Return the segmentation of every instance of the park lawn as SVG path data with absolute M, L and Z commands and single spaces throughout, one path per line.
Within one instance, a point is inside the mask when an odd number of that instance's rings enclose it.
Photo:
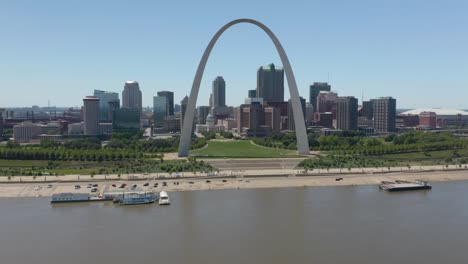
M 301 157 L 293 150 L 278 149 L 258 146 L 253 144 L 249 141 L 240 141 L 236 140 L 234 141 L 228 141 L 224 142 L 220 141 L 209 141 L 208 146 L 197 150 L 191 151 L 190 155 L 196 157 L 224 158 L 273 158 L 296 157 Z

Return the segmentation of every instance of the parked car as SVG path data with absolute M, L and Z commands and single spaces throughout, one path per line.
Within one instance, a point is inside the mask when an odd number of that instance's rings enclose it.
M 80 189 L 82 187 L 79 185 L 75 185 L 74 188 L 76 189 Z
M 98 189 L 95 187 L 94 186 L 91 190 L 91 192 L 97 192 Z
M 148 181 L 147 183 L 143 184 L 143 186 L 149 186 L 149 185 Z
M 112 184 L 112 187 L 116 187 L 116 184 Z
M 162 184 L 163 186 L 167 186 L 167 182 L 163 182 Z

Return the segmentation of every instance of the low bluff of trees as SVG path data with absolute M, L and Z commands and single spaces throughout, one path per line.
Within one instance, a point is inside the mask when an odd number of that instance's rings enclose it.
M 204 131 L 206 132 L 202 132 L 202 134 L 205 138 L 207 140 L 215 139 L 216 137 L 216 132 L 214 131 Z M 225 131 L 220 131 L 219 134 L 222 137 L 227 139 L 231 139 L 235 137 L 234 136 L 231 132 Z
M 101 149 L 97 150 L 65 149 L 66 148 L 48 149 L 43 149 L 31 147 L 29 148 L 23 147 L 21 148 L 10 149 L 4 148 L 0 148 L 0 159 L 15 160 L 50 160 L 73 161 L 117 161 L 147 157 L 158 158 L 158 154 L 148 155 L 144 155 L 143 153 L 139 152 L 120 150 Z
M 8 141 L 5 147 L 0 147 L 0 159 L 25 160 L 47 160 L 80 161 L 117 161 L 147 158 L 161 158 L 161 153 L 170 152 L 176 152 L 178 148 L 179 138 L 139 140 L 138 136 L 133 136 L 124 134 L 122 135 L 118 134 L 112 137 L 107 145 L 103 147 L 98 139 L 90 138 L 71 140 L 64 143 L 63 144 L 49 139 L 42 140 L 39 145 L 33 145 L 21 146 L 17 143 L 13 141 Z M 200 148 L 206 145 L 206 139 L 200 138 L 193 138 L 191 148 L 194 149 Z
M 51 176 L 61 174 L 63 174 L 63 169 L 73 174 L 84 174 L 88 175 L 103 174 L 143 173 L 150 173 L 163 172 L 171 174 L 181 172 L 209 172 L 216 169 L 203 161 L 198 161 L 193 158 L 186 159 L 173 161 L 155 160 L 147 160 L 149 159 L 138 160 L 120 161 L 108 163 L 103 167 L 100 163 L 86 164 L 77 164 L 70 166 L 69 164 L 58 161 L 49 161 L 47 166 L 39 167 L 20 167 L 0 168 L 0 176 Z M 86 173 L 82 173 L 85 169 Z
M 223 137 L 227 139 L 231 139 L 235 137 L 234 136 L 232 132 L 226 131 L 221 131 L 219 134 Z
M 390 164 L 394 165 L 393 163 L 381 161 L 382 160 L 367 159 L 362 157 L 356 156 L 341 156 L 331 155 L 329 156 L 321 156 L 316 159 L 308 159 L 303 161 L 298 164 L 298 167 L 301 167 L 305 169 L 318 169 L 341 168 L 356 168 L 377 167 L 390 166 Z
M 215 139 L 216 137 L 216 132 L 214 131 L 204 131 L 206 132 L 202 132 L 202 134 L 206 140 L 208 140 Z
M 308 136 L 309 145 L 311 150 L 330 151 L 336 151 L 342 154 L 369 155 L 378 155 L 422 151 L 460 149 L 468 147 L 468 141 L 463 139 L 458 138 L 449 133 L 439 133 L 416 131 L 407 132 L 399 135 L 395 134 L 391 134 L 383 138 L 370 138 L 359 132 L 347 131 L 343 131 L 336 134 L 330 135 L 322 135 L 318 133 L 309 133 Z M 274 133 L 268 137 L 262 138 L 254 138 L 253 141 L 257 144 L 269 147 L 289 149 L 296 149 L 296 140 L 295 133 Z

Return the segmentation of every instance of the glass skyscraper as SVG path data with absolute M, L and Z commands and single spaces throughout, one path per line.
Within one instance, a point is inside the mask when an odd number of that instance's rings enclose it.
M 140 124 L 140 114 L 141 110 L 135 109 L 117 109 L 112 113 L 114 114 L 113 119 L 113 132 L 122 132 L 137 133 L 139 132 L 141 127 Z
M 260 67 L 257 72 L 257 84 L 256 97 L 261 97 L 266 102 L 284 102 L 284 72 L 283 68 L 278 67 L 276 68 L 274 64 L 270 64 L 265 67 Z
M 174 114 L 174 93 L 170 91 L 159 91 L 157 94 L 158 97 L 162 97 L 160 96 L 166 97 L 168 102 L 167 103 L 167 115 L 169 116 L 173 116 Z
M 225 81 L 222 76 L 219 76 L 213 81 L 212 86 L 212 101 L 213 99 L 212 106 L 215 107 L 222 107 L 226 106 L 225 101 L 225 95 L 226 97 L 225 90 Z
M 169 115 L 168 114 L 168 107 L 169 101 L 167 97 L 165 96 L 154 96 L 153 99 L 153 115 L 154 123 L 155 127 L 163 127 L 164 125 L 164 118 Z
M 94 96 L 98 98 L 99 100 L 99 121 L 103 122 L 108 121 L 110 121 L 109 116 L 109 102 L 114 101 L 118 101 L 119 97 L 118 93 L 99 90 L 94 90 Z

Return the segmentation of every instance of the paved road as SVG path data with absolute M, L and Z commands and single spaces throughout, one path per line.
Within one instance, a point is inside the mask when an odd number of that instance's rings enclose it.
M 222 171 L 245 170 L 253 170 L 290 169 L 294 169 L 298 164 L 300 162 L 306 158 L 293 158 L 287 159 L 283 158 L 281 159 L 204 159 L 204 161 L 208 163 L 214 167 Z

